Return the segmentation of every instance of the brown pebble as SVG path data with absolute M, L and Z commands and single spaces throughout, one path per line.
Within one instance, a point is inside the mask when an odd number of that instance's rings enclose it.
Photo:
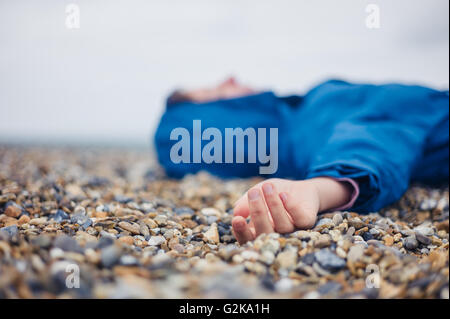
M 118 226 L 125 230 L 130 232 L 131 233 L 136 235 L 140 234 L 140 228 L 139 226 L 135 224 L 131 224 L 123 221 L 118 223 Z
M 118 239 L 118 241 L 119 241 L 128 245 L 133 245 L 134 243 L 134 238 L 131 236 L 123 236 Z
M 108 217 L 108 213 L 103 211 L 95 211 L 93 215 L 93 217 L 100 218 L 104 218 Z
M 387 246 L 392 246 L 394 243 L 394 238 L 392 236 L 388 235 L 387 234 L 384 238 L 383 236 L 384 244 Z
M 445 230 L 448 234 L 449 230 L 449 221 L 448 219 L 446 220 L 441 222 L 436 225 L 437 230 Z
M 215 244 L 219 243 L 219 236 L 218 232 L 217 225 L 216 223 L 213 223 L 208 230 L 204 233 L 204 237 L 206 240 Z
M 360 229 L 355 232 L 355 235 L 362 235 L 364 233 L 369 231 L 368 227 L 364 227 Z
M 357 230 L 364 227 L 365 225 L 365 223 L 360 219 L 356 217 L 349 220 L 348 223 L 351 227 L 353 227 Z
M 22 225 L 26 223 L 29 223 L 30 219 L 31 218 L 27 215 L 23 215 L 19 218 L 18 223 L 20 225 Z
M 431 243 L 434 245 L 441 246 L 443 243 L 440 239 L 434 236 L 432 236 L 431 239 Z
M 7 207 L 5 211 L 5 214 L 10 217 L 16 218 L 20 215 L 22 210 L 21 209 L 20 207 L 13 205 L 11 205 Z

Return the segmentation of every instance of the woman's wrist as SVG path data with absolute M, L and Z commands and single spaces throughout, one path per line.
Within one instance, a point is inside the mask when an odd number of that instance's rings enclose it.
M 316 177 L 306 181 L 314 187 L 318 193 L 319 203 L 319 212 L 325 211 L 342 206 L 351 201 L 353 191 L 353 187 L 347 182 L 338 181 L 335 179 L 328 177 Z

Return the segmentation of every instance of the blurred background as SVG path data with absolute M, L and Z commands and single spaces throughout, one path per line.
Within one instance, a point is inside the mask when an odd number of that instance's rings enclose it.
M 165 98 L 174 88 L 201 86 L 215 84 L 231 74 L 244 83 L 263 89 L 273 89 L 277 94 L 302 93 L 327 77 L 337 77 L 352 81 L 370 81 L 378 83 L 396 81 L 426 85 L 439 89 L 449 89 L 449 1 L 445 0 L 339 0 L 241 0 L 237 1 L 199 0 L 71 0 L 0 0 L 0 143 L 88 144 L 148 147 L 153 132 L 163 111 Z M 380 8 L 380 28 L 371 29 L 366 26 L 366 6 L 372 3 Z M 67 5 L 73 3 L 79 7 L 79 28 L 67 27 Z

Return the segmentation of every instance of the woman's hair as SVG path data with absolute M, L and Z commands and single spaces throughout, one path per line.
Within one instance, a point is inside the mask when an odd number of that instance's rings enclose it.
M 190 100 L 188 96 L 183 92 L 180 90 L 175 90 L 168 96 L 167 100 L 167 104 L 171 104 L 183 102 L 188 101 Z

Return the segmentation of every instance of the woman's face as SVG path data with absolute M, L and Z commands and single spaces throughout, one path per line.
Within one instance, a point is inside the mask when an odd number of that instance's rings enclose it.
M 182 95 L 187 99 L 194 102 L 207 102 L 216 100 L 227 99 L 239 97 L 257 93 L 254 89 L 243 85 L 239 83 L 232 77 L 227 79 L 215 87 L 190 90 L 182 92 Z

